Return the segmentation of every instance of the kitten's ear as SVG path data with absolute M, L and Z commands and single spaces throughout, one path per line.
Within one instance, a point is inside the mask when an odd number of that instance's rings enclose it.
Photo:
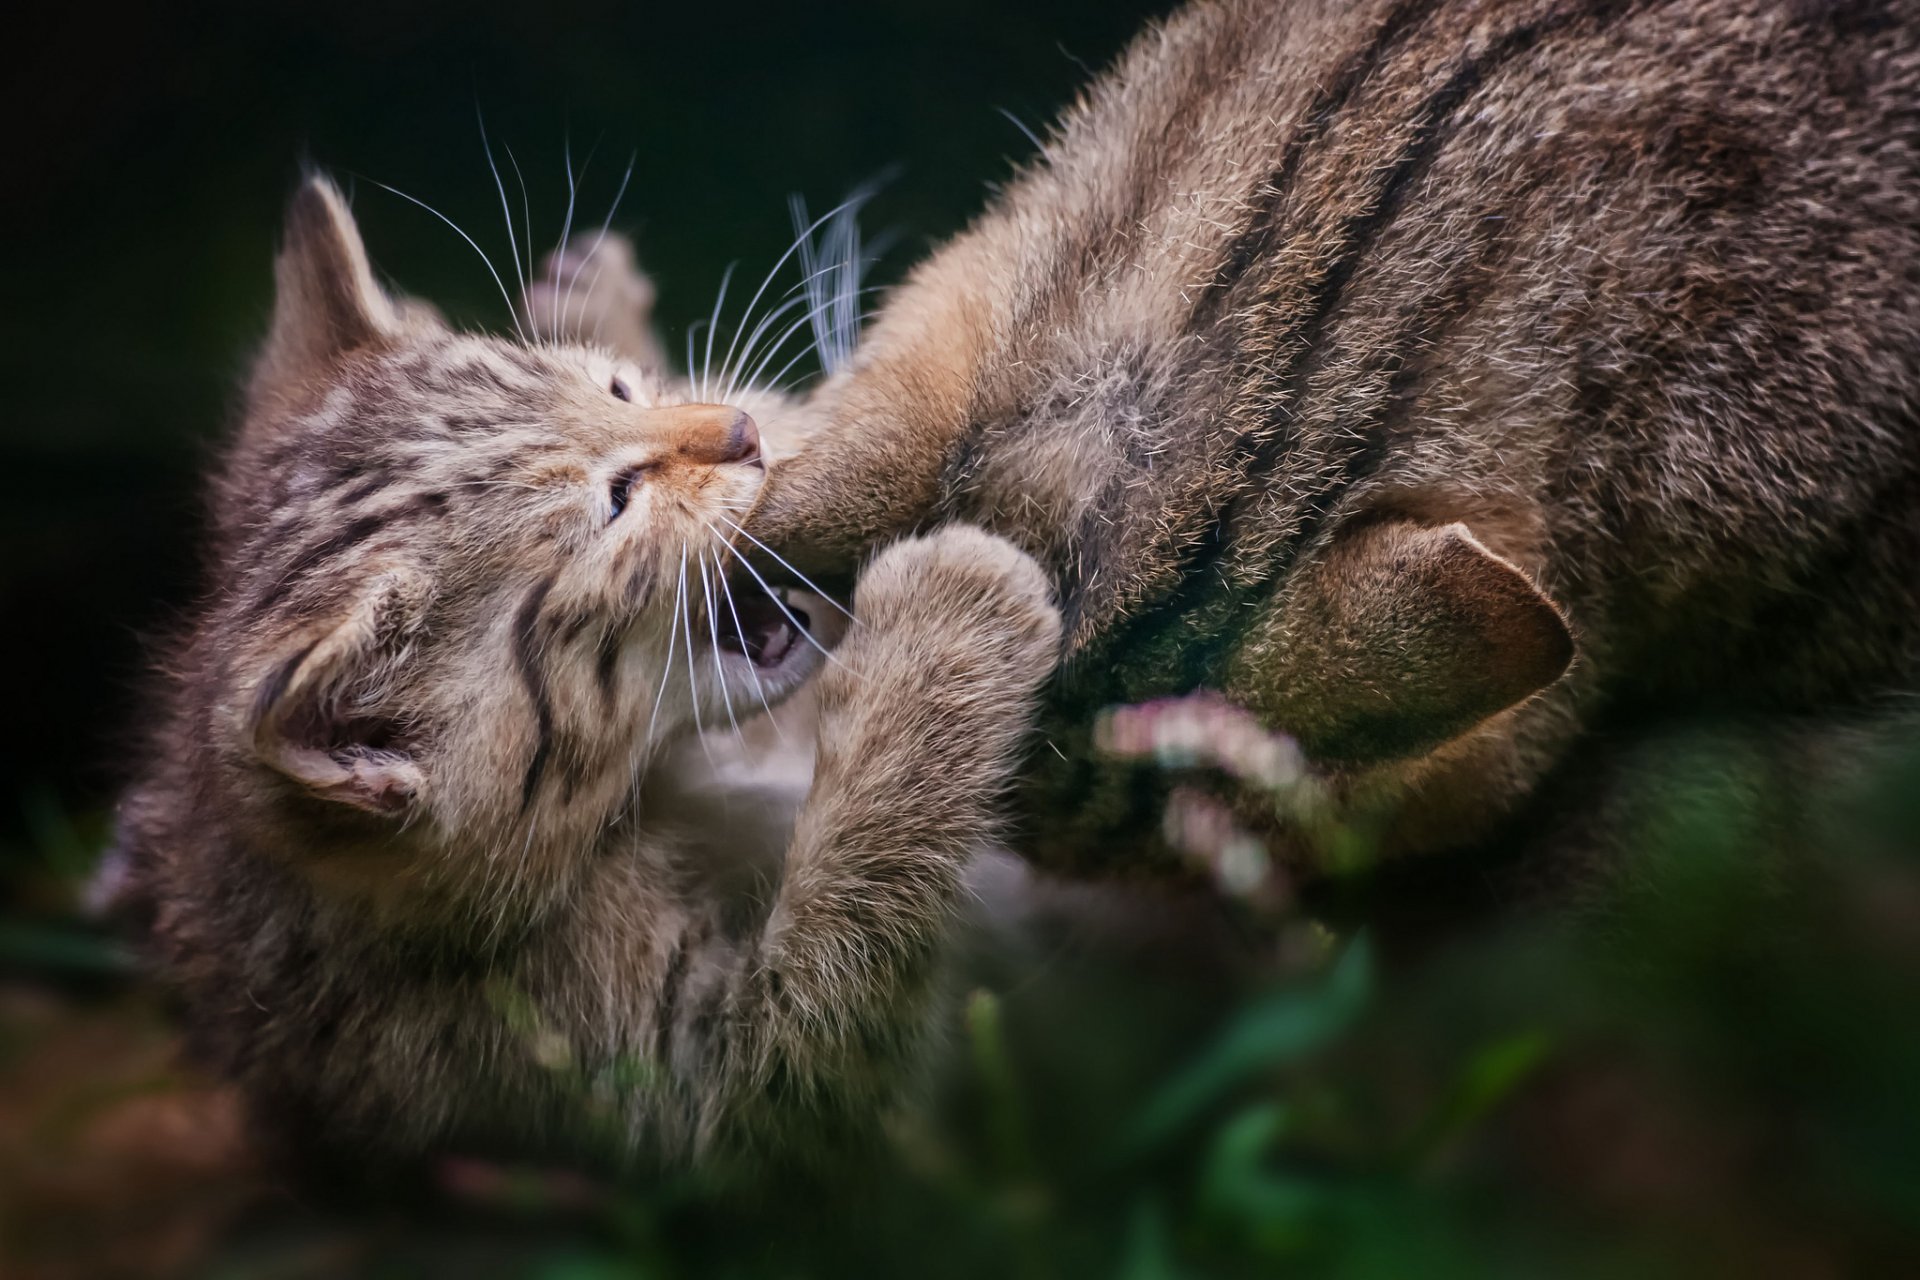
M 268 337 L 251 380 L 254 397 L 290 397 L 321 382 L 344 355 L 391 340 L 403 330 L 402 314 L 375 282 L 358 228 L 339 190 L 324 176 L 312 173 L 303 180 L 288 206 L 281 249 L 275 264 L 276 298 Z
M 1299 740 L 1309 756 L 1325 760 L 1361 762 L 1408 755 L 1432 748 L 1548 686 L 1568 668 L 1574 653 L 1573 637 L 1561 612 L 1520 569 L 1490 552 L 1461 524 L 1434 527 L 1382 522 L 1342 536 L 1322 562 L 1306 570 L 1280 603 L 1272 626 L 1235 656 L 1228 691 Z
M 328 622 L 315 628 L 292 650 L 271 665 L 257 687 L 251 710 L 252 743 L 259 760 L 316 796 L 377 815 L 404 816 L 418 800 L 424 777 L 402 723 L 359 706 L 359 695 L 380 680 L 383 661 L 420 622 L 425 599 L 425 581 L 410 572 L 392 571 L 382 574 Z

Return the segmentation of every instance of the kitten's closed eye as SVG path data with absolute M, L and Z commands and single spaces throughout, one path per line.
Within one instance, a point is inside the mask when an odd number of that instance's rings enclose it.
M 613 377 L 609 387 L 611 394 L 621 401 L 631 402 L 632 398 L 630 389 L 624 381 L 618 377 Z

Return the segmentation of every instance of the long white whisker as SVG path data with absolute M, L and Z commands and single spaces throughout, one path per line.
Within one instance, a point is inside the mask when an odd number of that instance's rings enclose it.
M 809 579 L 789 562 L 740 525 L 725 516 L 719 516 L 721 520 L 764 551 L 814 592 L 851 620 L 855 616 L 820 587 Z M 750 563 L 742 556 L 742 562 L 753 573 Z
M 757 345 L 767 329 L 795 307 L 805 305 L 807 300 L 804 295 L 787 300 L 772 310 L 757 323 L 748 337 L 735 362 L 723 367 L 716 376 L 716 381 L 724 383 L 721 403 L 725 403 L 731 395 L 738 368 L 752 359 Z
M 503 142 L 503 149 L 508 156 L 522 195 L 523 213 L 523 230 L 525 237 L 526 272 L 525 280 L 536 280 L 537 276 L 534 261 L 534 249 L 528 190 L 522 171 L 510 147 Z M 534 335 L 538 338 L 538 325 L 533 324 Z M 524 301 L 526 285 L 522 284 L 522 296 Z
M 723 372 L 727 380 L 719 402 L 729 403 L 739 385 L 740 374 L 753 359 L 764 332 L 783 315 L 797 306 L 808 306 L 809 310 L 798 319 L 787 326 L 766 350 L 755 372 L 756 376 L 799 328 L 812 324 L 818 329 L 816 322 L 822 311 L 840 305 L 837 297 L 817 297 L 812 285 L 812 278 L 801 279 L 789 292 L 800 291 L 800 295 L 782 303 L 759 322 L 735 363 Z M 802 354 L 815 349 L 815 344 L 809 344 Z M 754 380 L 750 376 L 745 385 L 751 389 Z
M 739 557 L 740 563 L 758 583 L 763 591 L 794 627 L 798 633 L 826 659 L 858 678 L 860 674 L 847 667 L 839 659 L 817 641 L 790 611 L 774 589 L 770 586 L 745 557 Z
M 842 306 L 839 296 L 821 298 L 801 319 L 793 320 L 774 342 L 766 348 L 766 353 L 748 376 L 743 393 L 760 390 L 760 377 L 788 340 L 806 324 L 814 325 L 814 339 L 799 350 L 774 376 L 776 382 L 787 375 L 788 370 L 816 351 L 822 351 L 822 367 L 828 366 L 828 358 L 820 346 L 820 327 L 816 322 L 824 312 Z M 732 401 L 734 384 L 729 384 L 721 403 Z M 860 290 L 860 294 L 877 294 L 877 287 L 870 290 Z M 796 301 L 813 301 L 811 296 Z
M 695 338 L 699 329 L 704 322 L 697 320 L 688 326 L 686 334 L 686 360 L 685 375 L 690 385 L 694 377 L 695 355 Z
M 618 189 L 588 254 L 590 258 L 595 257 L 608 232 L 613 219 L 628 187 L 637 161 L 637 152 L 631 157 Z M 561 315 L 571 315 L 571 300 L 578 278 L 576 274 L 570 281 L 560 309 Z M 596 271 L 595 279 L 583 306 L 591 302 L 593 290 L 598 285 L 599 275 Z
M 680 603 L 680 597 L 677 591 L 674 608 L 674 618 L 670 620 L 669 633 L 669 648 L 648 729 L 647 740 L 650 749 L 653 743 L 653 734 L 671 672 L 679 631 L 673 622 L 677 620 Z M 684 587 L 684 578 L 680 584 Z
M 699 378 L 699 390 L 700 398 L 704 403 L 707 398 L 715 333 L 731 277 L 737 264 L 729 263 L 723 274 L 709 322 L 705 351 Z
M 722 658 L 714 595 L 709 586 L 705 549 L 699 555 L 698 564 L 713 650 L 715 672 L 719 681 L 725 708 L 736 739 L 740 738 L 739 725 L 731 704 L 730 692 L 724 673 L 725 662 Z
M 564 261 L 569 242 L 576 208 L 578 184 L 571 162 L 570 136 L 563 139 L 563 159 L 568 185 L 568 202 L 563 224 L 562 234 L 556 254 L 558 260 Z M 550 340 L 557 345 L 560 340 L 563 318 L 557 313 L 551 317 Z M 584 165 L 580 176 L 584 176 L 585 169 Z M 587 164 L 591 161 L 590 152 Z
M 773 265 L 749 302 L 744 313 L 740 329 L 735 329 L 735 344 L 753 311 L 781 268 L 798 250 L 801 242 L 806 240 L 820 224 L 846 208 L 849 202 L 844 202 L 805 229 Z M 733 345 L 730 344 L 723 367 L 730 367 L 734 359 Z
M 504 185 L 490 146 L 480 106 L 477 99 L 475 103 L 476 116 L 486 156 L 499 196 L 510 241 L 510 251 L 520 289 L 520 296 L 524 297 L 526 288 L 526 276 L 521 265 L 517 238 Z M 516 315 L 516 329 L 520 334 L 523 344 L 527 341 Z
M 1037 151 L 1045 152 L 1045 144 L 1030 128 L 1011 111 L 1005 108 L 995 108 L 999 113 L 1016 127 L 1028 140 Z
M 688 660 L 688 683 L 696 730 L 701 742 L 703 751 L 707 752 L 711 762 L 711 747 L 706 743 L 704 726 L 699 707 L 700 697 L 697 684 L 691 624 L 691 600 L 689 592 L 686 598 L 686 607 L 681 611 L 680 619 L 685 631 Z M 684 593 L 687 584 L 686 561 L 688 546 L 683 542 L 679 573 L 680 587 Z
M 375 179 L 367 179 L 375 185 L 425 210 L 453 229 L 481 258 L 505 301 L 516 331 L 524 343 L 525 335 L 520 326 L 518 310 L 503 281 L 489 257 L 476 241 L 446 215 L 425 202 L 398 189 Z
M 714 557 L 715 576 L 733 619 L 737 634 L 742 635 L 744 644 L 744 629 L 723 570 L 722 557 L 717 551 Z M 748 671 L 757 695 L 774 726 L 776 734 L 784 741 L 785 735 L 766 695 L 763 684 L 758 678 L 756 665 L 749 659 Z M 724 549 L 728 549 L 722 540 L 718 545 Z M 709 525 L 709 533 L 713 532 Z
M 831 375 L 846 365 L 857 343 L 861 316 L 858 301 L 863 292 L 860 284 L 870 257 L 864 252 L 857 213 L 875 191 L 870 183 L 853 191 L 838 213 L 831 214 L 816 254 L 810 235 L 802 256 L 809 297 L 822 306 L 814 329 L 823 373 Z M 807 223 L 805 202 L 796 195 L 788 203 L 796 229 Z
M 768 348 L 764 356 L 748 377 L 742 393 L 750 393 L 761 390 L 759 379 L 766 366 L 800 326 L 812 324 L 822 310 L 840 306 L 840 299 L 836 297 L 822 300 L 818 306 L 792 323 Z M 801 348 L 773 377 L 776 382 L 809 354 L 821 349 L 818 329 L 816 325 L 815 338 Z M 880 291 L 875 288 L 858 291 L 863 294 Z M 731 399 L 733 388 L 729 386 L 727 400 Z M 823 366 L 827 363 L 823 352 Z

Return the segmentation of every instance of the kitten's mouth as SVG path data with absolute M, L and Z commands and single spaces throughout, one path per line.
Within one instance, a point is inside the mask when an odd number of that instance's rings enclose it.
M 801 607 L 764 597 L 747 596 L 738 600 L 721 616 L 717 641 L 721 650 L 741 654 L 758 668 L 767 669 L 778 666 L 802 640 L 801 629 L 810 627 L 810 615 Z

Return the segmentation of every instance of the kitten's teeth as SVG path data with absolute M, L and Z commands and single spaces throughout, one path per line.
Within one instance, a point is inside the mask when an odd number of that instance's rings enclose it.
M 770 633 L 760 646 L 755 659 L 758 665 L 769 667 L 777 665 L 792 648 L 797 639 L 797 634 L 791 626 L 783 623 Z

